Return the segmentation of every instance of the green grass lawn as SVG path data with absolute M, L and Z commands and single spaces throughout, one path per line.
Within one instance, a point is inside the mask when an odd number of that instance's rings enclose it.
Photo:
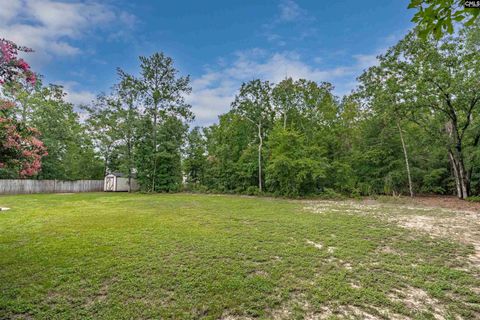
M 322 213 L 306 210 L 304 202 L 273 199 L 229 196 L 174 194 L 156 195 L 91 193 L 67 195 L 25 195 L 0 197 L 0 206 L 12 207 L 10 211 L 0 212 L 0 319 L 238 319 L 261 318 L 265 319 L 382 318 L 452 319 L 456 316 L 473 319 L 480 317 L 480 305 L 478 268 L 469 265 L 467 257 L 474 250 L 469 245 L 403 228 L 373 215 L 352 213 L 340 206 L 335 211 L 333 205 Z

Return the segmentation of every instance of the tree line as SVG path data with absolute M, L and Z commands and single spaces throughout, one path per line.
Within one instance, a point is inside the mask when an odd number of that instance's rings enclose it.
M 242 85 L 232 105 L 231 110 L 219 118 L 219 123 L 207 128 L 191 130 L 187 140 L 185 170 L 188 186 L 193 189 L 255 194 L 263 192 L 289 196 L 303 196 L 324 193 L 339 193 L 351 195 L 434 193 L 443 194 L 455 194 L 462 199 L 480 193 L 480 36 L 479 27 L 475 26 L 462 28 L 458 33 L 439 39 L 418 37 L 416 32 L 412 32 L 378 58 L 379 64 L 371 67 L 358 78 L 359 86 L 350 94 L 340 99 L 334 95 L 332 84 L 311 81 L 286 79 L 275 85 L 266 81 L 254 80 Z
M 44 86 L 39 79 L 34 85 L 10 78 L 2 86 L 4 99 L 15 107 L 0 108 L 1 116 L 27 128 L 35 128 L 48 155 L 39 153 L 42 167 L 27 173 L 20 170 L 19 164 L 0 157 L 0 177 L 29 176 L 63 179 L 100 178 L 108 172 L 120 171 L 139 180 L 142 190 L 152 192 L 172 192 L 181 190 L 290 196 L 331 195 L 413 194 L 420 193 L 455 194 L 462 199 L 480 193 L 480 27 L 476 24 L 440 38 L 419 36 L 413 31 L 378 58 L 378 64 L 367 69 L 358 79 L 358 87 L 345 97 L 336 97 L 332 83 L 288 78 L 278 83 L 255 79 L 241 85 L 227 113 L 219 116 L 218 123 L 204 128 L 189 128 L 194 116 L 184 98 L 191 92 L 190 79 L 179 74 L 172 59 L 162 53 L 140 58 L 139 74 L 133 76 L 118 68 L 118 81 L 109 93 L 100 95 L 89 105 L 81 107 L 82 119 L 72 105 L 66 102 L 63 88 L 54 85 Z

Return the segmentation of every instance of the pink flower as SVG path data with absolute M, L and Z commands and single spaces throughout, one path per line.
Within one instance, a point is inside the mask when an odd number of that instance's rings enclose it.
M 26 157 L 31 157 L 33 154 L 33 152 L 29 150 L 23 150 L 22 153 L 23 156 Z
M 44 146 L 43 142 L 38 139 L 34 137 L 31 137 L 31 144 L 36 147 L 39 148 L 43 148 Z
M 35 134 L 40 134 L 39 130 L 36 128 L 32 127 L 28 127 L 27 130 L 32 133 Z
M 25 71 L 27 71 L 30 67 L 28 63 L 24 60 L 22 59 L 20 59 L 16 62 L 16 66 Z
M 36 82 L 36 77 L 34 73 L 31 73 L 27 76 L 26 81 L 32 85 L 34 85 Z
M 11 43 L 7 41 L 3 40 L 0 40 L 0 51 L 1 55 L 0 58 L 0 62 L 9 63 L 14 57 L 14 49 Z

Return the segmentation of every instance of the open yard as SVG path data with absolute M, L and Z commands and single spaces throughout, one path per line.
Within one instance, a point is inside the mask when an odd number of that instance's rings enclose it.
M 12 209 L 0 212 L 0 319 L 253 319 L 317 319 L 340 318 L 379 319 L 475 319 L 480 317 L 480 218 L 477 207 L 432 207 L 427 204 L 396 200 L 382 201 L 301 201 L 233 196 L 175 194 L 155 195 L 90 193 L 86 194 L 0 196 L 0 205 Z

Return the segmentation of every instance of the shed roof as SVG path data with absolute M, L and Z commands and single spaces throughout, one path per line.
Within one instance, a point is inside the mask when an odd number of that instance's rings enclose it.
M 107 175 L 107 176 L 112 175 L 117 177 L 121 177 L 125 176 L 123 173 L 119 172 L 112 172 L 108 174 Z

